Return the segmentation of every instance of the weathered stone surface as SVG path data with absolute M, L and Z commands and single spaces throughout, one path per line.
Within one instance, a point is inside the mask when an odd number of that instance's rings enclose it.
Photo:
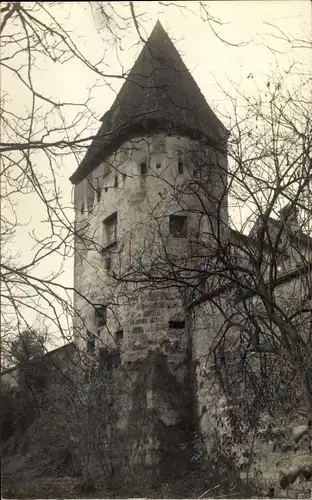
M 120 363 L 111 367 L 109 383 L 112 387 L 115 412 L 114 428 L 122 445 L 111 450 L 116 464 L 124 474 L 153 482 L 170 472 L 188 469 L 193 452 L 194 434 L 206 445 L 205 452 L 209 456 L 216 441 L 225 454 L 236 456 L 236 465 L 242 469 L 249 456 L 246 450 L 250 443 L 233 442 L 231 418 L 235 416 L 235 404 L 229 405 L 215 373 L 212 355 L 224 318 L 232 316 L 234 298 L 228 289 L 220 298 L 219 308 L 211 301 L 199 301 L 189 310 L 184 306 L 191 301 L 193 291 L 179 281 L 176 289 L 171 275 L 168 286 L 157 287 L 158 272 L 165 281 L 168 269 L 163 262 L 174 266 L 180 259 L 203 255 L 207 262 L 206 250 L 216 245 L 210 236 L 217 223 L 221 229 L 221 242 L 228 242 L 228 207 L 224 189 L 226 185 L 227 159 L 214 149 L 211 142 L 199 143 L 189 131 L 197 120 L 192 111 L 190 123 L 184 122 L 189 114 L 178 108 L 179 126 L 183 115 L 183 132 L 171 123 L 175 112 L 164 126 L 150 129 L 145 119 L 144 127 L 131 131 L 131 136 L 113 134 L 117 147 L 104 150 L 98 136 L 75 178 L 76 247 L 75 259 L 75 308 L 77 312 L 74 322 L 76 341 L 84 350 L 87 331 L 97 335 L 98 347 L 116 348 L 115 332 L 123 328 L 122 346 L 118 345 Z M 298 462 L 293 452 L 261 438 L 261 432 L 255 439 L 251 466 L 254 476 L 271 488 L 281 466 Z M 178 213 L 188 214 L 188 238 L 173 237 L 169 230 L 169 216 Z M 280 305 L 285 308 L 291 297 L 300 296 L 300 282 L 294 279 L 291 286 L 281 286 L 276 291 Z M 116 244 L 107 247 L 104 220 L 117 212 Z M 118 125 L 123 115 L 118 98 L 112 108 L 106 115 L 99 134 L 115 121 Z M 97 332 L 94 318 L 94 303 L 107 303 L 107 324 Z M 137 84 L 135 94 L 140 101 L 138 109 L 150 102 L 150 94 Z M 199 202 L 194 185 L 194 177 L 199 178 L 206 193 Z M 167 96 L 173 82 L 169 82 L 167 89 L 161 107 L 170 100 L 169 111 L 176 96 Z M 206 285 L 210 291 L 225 283 L 218 277 Z M 227 335 L 227 341 L 233 348 L 237 334 L 234 328 Z M 246 236 L 233 231 L 231 236 L 246 245 Z M 124 100 L 133 84 L 127 82 L 121 91 Z M 236 388 L 238 402 L 244 397 L 242 384 Z M 137 280 L 123 283 L 123 278 L 132 272 Z M 151 52 L 144 49 L 142 57 L 150 64 Z M 105 265 L 107 252 L 111 254 L 111 270 Z M 133 116 L 133 102 L 125 102 L 128 112 Z M 97 199 L 91 187 L 95 185 L 102 195 Z M 91 243 L 86 245 L 79 234 L 88 236 Z M 179 173 L 178 164 L 183 159 L 183 174 Z M 116 175 L 123 181 L 115 184 Z M 157 112 L 157 108 L 143 111 Z M 203 209 L 209 216 L 202 217 Z M 167 37 L 157 41 L 163 44 Z M 216 129 L 221 125 L 215 120 Z M 112 110 L 118 112 L 114 118 Z

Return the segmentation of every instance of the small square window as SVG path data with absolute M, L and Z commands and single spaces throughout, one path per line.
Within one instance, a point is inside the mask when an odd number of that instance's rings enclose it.
M 162 168 L 161 167 L 161 163 L 157 163 L 156 165 L 156 169 Z
M 169 230 L 171 235 L 177 237 L 187 237 L 187 216 L 173 215 L 171 215 L 169 221 Z
M 107 246 L 117 241 L 117 212 L 116 212 L 103 221 L 105 232 L 105 238 L 104 245 Z
M 104 305 L 96 305 L 95 308 L 95 324 L 97 328 L 101 327 L 105 325 L 106 325 L 107 319 L 107 307 Z
M 140 165 L 140 171 L 141 175 L 146 175 L 147 171 L 147 164 L 146 162 L 142 162 Z

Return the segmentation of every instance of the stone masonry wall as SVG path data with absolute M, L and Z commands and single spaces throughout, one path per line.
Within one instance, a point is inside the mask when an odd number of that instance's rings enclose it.
M 167 257 L 171 258 L 173 263 L 184 254 L 190 255 L 191 250 L 189 240 L 198 239 L 199 224 L 202 218 L 197 207 L 198 201 L 194 195 L 185 193 L 187 182 L 194 173 L 192 159 L 196 143 L 184 138 L 158 134 L 150 137 L 133 139 L 127 143 L 75 187 L 76 228 L 77 232 L 75 258 L 75 288 L 80 293 L 75 294 L 76 315 L 74 325 L 77 341 L 84 345 L 87 330 L 94 333 L 94 303 L 105 301 L 109 306 L 106 328 L 101 333 L 100 344 L 113 346 L 116 329 L 123 328 L 123 347 L 131 350 L 134 343 L 140 343 L 142 335 L 152 340 L 155 336 L 155 327 L 151 331 L 145 309 L 144 326 L 140 324 L 143 312 L 138 305 L 144 301 L 144 291 L 136 286 L 119 282 L 127 270 L 143 275 L 158 266 L 164 270 Z M 187 213 L 189 220 L 188 239 L 170 237 L 168 215 L 176 212 Z M 102 248 L 105 244 L 105 229 L 102 221 L 115 212 L 118 214 L 117 246 L 101 253 Z M 216 176 L 211 168 L 212 194 L 218 199 L 218 188 L 222 192 L 221 181 L 219 188 Z M 140 164 L 146 162 L 148 168 L 147 175 L 140 175 Z M 129 323 L 137 322 L 135 331 L 129 329 Z M 179 173 L 178 164 L 180 160 L 183 165 L 183 173 Z M 108 257 L 110 261 L 110 272 L 106 267 Z M 160 325 L 156 329 L 161 331 L 164 325 Z M 183 185 L 182 194 L 178 188 Z
M 184 310 L 186 297 L 183 291 L 170 283 L 158 289 L 157 284 L 124 283 L 121 279 L 126 271 L 143 278 L 156 270 L 166 276 L 165 263 L 168 255 L 174 265 L 185 255 L 191 255 L 190 241 L 198 239 L 202 215 L 197 197 L 186 189 L 189 181 L 198 175 L 194 163 L 194 151 L 198 151 L 198 144 L 187 139 L 162 133 L 134 139 L 126 143 L 75 187 L 76 232 L 75 271 L 75 302 L 76 314 L 74 321 L 76 340 L 81 349 L 85 349 L 87 337 L 90 333 L 98 336 L 94 358 L 95 364 L 100 364 L 102 348 L 107 349 L 102 369 L 104 377 L 109 367 L 110 373 L 107 382 L 112 387 L 112 404 L 115 409 L 116 421 L 111 425 L 121 445 L 110 451 L 117 466 L 133 477 L 139 477 L 141 473 L 150 480 L 187 468 L 191 457 L 189 450 L 192 432 L 192 397 L 190 373 L 190 346 Z M 210 184 L 212 197 L 206 197 L 207 212 L 213 212 L 215 200 L 223 193 L 224 185 L 217 175 L 217 166 L 210 165 L 206 179 L 208 195 Z M 174 238 L 169 233 L 169 214 L 188 214 L 188 238 Z M 105 249 L 105 229 L 102 221 L 117 211 L 117 245 Z M 107 305 L 107 319 L 100 332 L 95 329 L 94 304 Z M 143 175 L 140 169 L 144 162 L 148 170 Z M 207 152 L 210 163 L 214 161 L 212 153 Z M 122 338 L 117 339 L 117 331 L 122 331 Z M 106 269 L 108 257 L 110 268 Z M 224 218 L 227 212 L 224 204 Z
M 276 494 L 285 495 L 285 490 L 281 489 L 281 478 L 295 474 L 298 467 L 302 467 L 307 471 L 312 470 L 311 433 L 306 435 L 300 442 L 294 440 L 296 429 L 307 424 L 307 418 L 300 412 L 300 408 L 293 408 L 292 412 L 275 411 L 273 416 L 264 411 L 257 432 L 242 440 L 234 437 L 230 417 L 232 408 L 228 404 L 215 373 L 214 349 L 225 332 L 226 319 L 231 318 L 239 324 L 239 318 L 232 294 L 229 290 L 217 298 L 218 307 L 210 300 L 194 306 L 190 326 L 190 335 L 192 339 L 192 357 L 194 401 L 197 420 L 200 432 L 208 454 L 213 440 L 217 437 L 221 448 L 224 452 L 234 457 L 241 472 L 241 477 L 246 480 L 246 473 L 264 493 L 274 488 Z M 281 305 L 285 306 L 284 301 L 288 299 L 293 305 L 295 292 L 302 293 L 302 288 L 298 279 L 279 287 L 276 293 Z M 291 498 L 302 497 L 310 493 L 311 482 L 305 480 L 302 476 L 286 489 Z M 226 331 L 227 341 L 226 349 L 234 348 L 237 335 L 234 327 Z M 236 392 L 237 400 L 245 397 L 243 387 L 236 386 Z M 240 427 L 244 428 L 244 419 L 241 415 Z

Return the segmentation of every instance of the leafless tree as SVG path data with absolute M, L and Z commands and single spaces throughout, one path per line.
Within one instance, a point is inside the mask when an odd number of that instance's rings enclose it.
M 306 432 L 310 433 L 309 419 L 312 413 L 311 344 L 312 267 L 311 210 L 312 205 L 311 180 L 312 176 L 311 125 L 311 78 L 300 72 L 294 86 L 290 84 L 287 77 L 291 72 L 275 72 L 264 85 L 251 95 L 243 95 L 239 88 L 224 97 L 233 103 L 233 110 L 229 119 L 230 129 L 226 149 L 228 164 L 224 161 L 225 148 L 223 144 L 207 147 L 207 137 L 188 143 L 169 154 L 163 171 L 151 167 L 147 174 L 157 182 L 158 197 L 151 194 L 141 208 L 141 222 L 129 230 L 128 260 L 110 273 L 116 282 L 138 296 L 152 290 L 161 290 L 164 296 L 171 294 L 172 300 L 181 305 L 189 318 L 190 329 L 202 328 L 208 345 L 206 351 L 197 361 L 211 367 L 208 378 L 215 372 L 228 402 L 233 426 L 241 441 L 260 427 L 262 415 L 268 415 L 277 422 L 289 412 L 289 425 L 302 422 Z M 288 487 L 301 473 L 311 477 L 306 466 L 281 473 L 281 486 Z M 171 224 L 174 216 L 180 216 L 180 227 L 176 230 Z M 197 316 L 202 316 L 204 326 L 199 327 Z M 240 217 L 244 224 L 236 230 Z
M 107 71 L 106 57 L 109 50 L 117 53 L 123 49 L 122 42 L 133 27 L 138 44 L 147 40 L 144 25 L 144 16 L 138 15 L 133 2 L 117 5 L 110 2 L 87 3 L 79 8 L 90 18 L 94 20 L 94 27 L 97 31 L 102 55 L 90 54 L 79 38 L 79 34 L 71 31 L 70 24 L 76 7 L 72 4 L 4 2 L 1 7 L 1 66 L 2 84 L 1 107 L 1 179 L 2 193 L 1 235 L 2 247 L 1 264 L 2 330 L 8 333 L 32 328 L 33 317 L 39 315 L 49 323 L 51 329 L 66 340 L 70 339 L 73 289 L 63 278 L 64 271 L 73 254 L 73 241 L 75 234 L 73 211 L 64 197 L 62 185 L 62 170 L 67 161 L 72 162 L 72 171 L 81 160 L 94 134 L 95 112 L 92 106 L 92 100 L 98 88 L 110 88 L 112 80 L 123 81 L 127 76 L 127 69 L 114 73 Z M 43 84 L 42 71 L 50 71 L 53 65 L 57 70 L 59 77 L 77 68 L 87 78 L 90 73 L 95 83 L 88 88 L 81 82 L 81 97 L 75 102 L 54 94 L 52 86 Z M 19 205 L 26 206 L 27 201 L 35 206 L 40 215 L 37 229 L 32 229 L 25 239 L 33 238 L 33 248 L 21 248 L 20 241 L 31 225 L 32 214 L 25 217 Z M 203 20 L 214 26 L 222 25 L 221 21 L 210 16 L 208 7 L 203 4 L 197 7 L 202 11 Z M 165 1 L 161 7 L 183 10 L 184 6 Z M 46 262 L 58 262 L 50 273 L 45 272 Z M 188 15 L 198 15 L 197 9 L 185 6 Z M 23 105 L 19 104 L 22 95 Z
M 236 108 L 237 98 L 232 99 L 234 106 L 226 152 L 230 160 L 229 168 L 215 160 L 225 152 L 223 147 L 214 151 L 211 157 L 191 147 L 182 152 L 188 176 L 182 184 L 164 178 L 177 203 L 178 210 L 191 213 L 195 220 L 208 220 L 203 239 L 192 237 L 186 253 L 178 260 L 176 252 L 168 253 L 161 226 L 169 215 L 165 203 L 157 217 L 154 204 L 145 207 L 145 218 L 154 238 L 138 249 L 129 231 L 129 263 L 121 273 L 112 268 L 112 307 L 116 292 L 131 299 L 149 289 L 178 290 L 189 306 L 225 285 L 244 300 L 233 304 L 232 316 L 227 315 L 219 295 L 210 299 L 224 320 L 210 349 L 216 353 L 216 367 L 229 400 L 238 396 L 226 382 L 234 372 L 251 396 L 257 416 L 272 394 L 267 375 L 270 366 L 272 377 L 277 374 L 271 367 L 283 368 L 283 387 L 296 376 L 300 403 L 304 402 L 305 411 L 311 411 L 311 372 L 310 368 L 311 300 L 310 260 L 299 244 L 295 246 L 304 297 L 295 305 L 295 288 L 284 304 L 280 304 L 273 285 L 279 278 L 287 250 L 282 241 L 294 219 L 299 225 L 298 231 L 309 232 L 311 216 L 311 146 L 310 79 L 303 80 L 297 90 L 285 90 L 283 78 L 279 76 L 268 80 L 265 92 L 247 99 L 237 93 L 245 114 Z M 1 98 L 1 178 L 2 186 L 1 239 L 2 243 L 1 274 L 2 329 L 10 341 L 15 332 L 33 328 L 30 311 L 41 314 L 65 341 L 72 337 L 71 315 L 81 316 L 72 306 L 73 288 L 62 281 L 62 272 L 73 252 L 74 239 L 81 241 L 86 248 L 97 245 L 85 231 L 76 232 L 72 210 L 63 199 L 60 184 L 62 164 L 70 157 L 77 167 L 92 138 L 95 114 L 91 104 L 95 89 L 101 86 L 109 87 L 112 79 L 123 81 L 128 75 L 123 69 L 116 75 L 106 71 L 105 56 L 90 58 L 75 35 L 68 27 L 67 17 L 74 4 L 60 14 L 60 4 L 6 2 L 1 5 L 1 78 L 15 87 L 26 107 L 16 106 L 5 83 Z M 100 36 L 110 50 L 116 50 L 127 30 L 134 25 L 138 42 L 145 42 L 146 34 L 133 2 L 125 3 L 121 12 L 112 2 L 87 3 L 85 8 L 94 14 Z M 52 63 L 62 69 L 73 63 L 93 76 L 97 85 L 86 89 L 80 102 L 73 102 L 53 96 L 41 88 L 38 70 Z M 20 221 L 17 207 L 20 200 L 28 197 L 36 202 L 48 233 L 32 235 L 35 247 L 25 256 L 20 240 L 28 221 Z M 227 196 L 234 207 L 249 206 L 251 214 L 260 218 L 253 238 L 247 239 L 233 231 L 233 224 L 224 218 Z M 215 200 L 211 198 L 209 165 L 217 166 L 221 178 L 215 179 L 224 195 Z M 288 203 L 289 211 L 283 212 L 282 225 L 273 238 L 270 232 L 270 216 Z M 223 23 L 212 17 L 206 4 L 199 2 L 202 18 L 220 36 L 216 28 Z M 54 255 L 61 256 L 64 264 L 47 274 L 42 266 Z M 238 354 L 231 363 L 229 346 L 233 343 L 233 329 Z M 185 194 L 197 202 L 189 206 Z M 266 392 L 259 398 L 259 382 Z M 255 360 L 248 361 L 251 351 Z M 12 251 L 15 240 L 18 251 Z

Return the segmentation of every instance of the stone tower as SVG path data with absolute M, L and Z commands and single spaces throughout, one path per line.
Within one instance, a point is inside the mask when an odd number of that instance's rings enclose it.
M 190 343 L 185 306 L 188 296 L 188 279 L 192 281 L 193 276 L 179 277 L 180 263 L 188 261 L 191 271 L 199 264 L 201 251 L 227 218 L 226 173 L 226 147 L 227 131 L 212 111 L 161 24 L 157 23 L 109 111 L 104 114 L 100 128 L 85 157 L 70 179 L 76 188 L 74 197 L 76 237 L 75 248 L 75 312 L 74 325 L 77 345 L 88 353 L 104 377 L 109 373 L 110 386 L 114 388 L 116 415 L 115 427 L 124 446 L 115 459 L 120 469 L 126 455 L 133 471 L 145 467 L 151 478 L 168 471 L 175 462 L 187 466 L 187 453 L 183 454 L 181 444 L 191 442 L 192 424 L 192 389 L 190 363 Z

